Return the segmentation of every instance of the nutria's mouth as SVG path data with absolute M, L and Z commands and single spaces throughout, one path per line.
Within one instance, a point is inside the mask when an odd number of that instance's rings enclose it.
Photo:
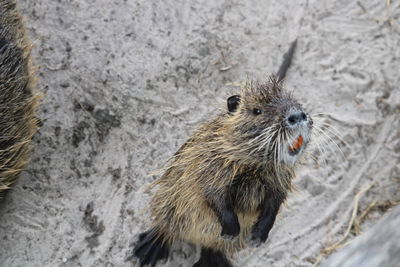
M 300 151 L 303 145 L 303 137 L 300 135 L 299 135 L 288 148 L 289 154 L 292 156 L 297 155 Z

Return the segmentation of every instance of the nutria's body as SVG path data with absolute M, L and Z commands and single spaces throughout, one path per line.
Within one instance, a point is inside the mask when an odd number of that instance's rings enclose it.
M 11 0 L 0 0 L 0 199 L 1 197 L 1 192 L 9 188 L 25 167 L 29 160 L 31 149 L 30 143 L 32 138 L 38 127 L 38 121 L 35 113 L 38 103 L 38 97 L 35 93 L 35 77 L 30 58 L 31 46 L 27 38 L 22 19 L 17 10 L 15 2 Z
M 228 110 L 200 126 L 174 156 L 160 179 L 155 182 L 157 188 L 151 203 L 153 222 L 151 230 L 141 235 L 134 254 L 140 259 L 141 265 L 149 264 L 154 265 L 157 260 L 168 256 L 168 247 L 174 240 L 181 240 L 202 246 L 202 256 L 195 266 L 231 266 L 225 255 L 230 256 L 248 244 L 257 245 L 265 241 L 273 225 L 281 204 L 285 201 L 287 194 L 291 189 L 291 183 L 298 158 L 309 141 L 309 133 L 312 123 L 311 118 L 303 111 L 301 106 L 287 93 L 282 90 L 281 76 L 260 84 L 249 83 L 239 94 L 228 99 Z M 278 72 L 284 74 L 288 65 Z

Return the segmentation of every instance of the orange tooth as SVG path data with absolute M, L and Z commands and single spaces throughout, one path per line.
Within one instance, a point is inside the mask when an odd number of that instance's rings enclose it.
M 292 146 L 291 145 L 290 149 L 295 150 L 299 149 L 302 146 L 303 142 L 303 137 L 300 135 L 294 142 Z

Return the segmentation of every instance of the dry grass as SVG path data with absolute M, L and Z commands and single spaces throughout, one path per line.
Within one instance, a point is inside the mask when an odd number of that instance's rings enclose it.
M 336 242 L 322 249 L 319 254 L 316 258 L 314 262 L 313 266 L 317 266 L 325 257 L 329 255 L 336 250 L 345 246 L 349 243 L 348 239 L 351 233 L 356 236 L 361 234 L 361 225 L 366 219 L 368 215 L 374 210 L 379 209 L 385 211 L 400 203 L 395 201 L 390 200 L 384 201 L 380 203 L 376 200 L 372 201 L 362 212 L 358 212 L 361 197 L 375 185 L 375 182 L 369 184 L 362 189 L 354 196 L 353 203 L 353 207 L 350 219 L 346 230 L 342 238 Z

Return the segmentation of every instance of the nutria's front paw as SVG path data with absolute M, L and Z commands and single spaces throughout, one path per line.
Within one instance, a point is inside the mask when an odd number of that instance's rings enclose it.
M 237 217 L 232 217 L 225 221 L 222 225 L 221 237 L 225 239 L 230 240 L 234 239 L 235 237 L 239 235 L 240 231 L 240 225 L 238 221 Z
M 228 226 L 223 227 L 221 234 L 221 237 L 224 239 L 228 240 L 232 240 L 237 236 L 238 236 L 240 232 L 240 228 L 239 224 L 235 225 L 236 224 Z
M 248 237 L 248 242 L 247 242 L 249 247 L 256 248 L 260 246 L 261 244 L 265 242 L 265 240 L 263 240 L 259 237 L 252 235 L 251 235 L 249 239 Z
M 266 230 L 262 231 L 256 227 L 255 227 L 252 232 L 250 236 L 248 241 L 248 245 L 251 247 L 258 247 L 267 240 L 269 234 L 269 230 Z

